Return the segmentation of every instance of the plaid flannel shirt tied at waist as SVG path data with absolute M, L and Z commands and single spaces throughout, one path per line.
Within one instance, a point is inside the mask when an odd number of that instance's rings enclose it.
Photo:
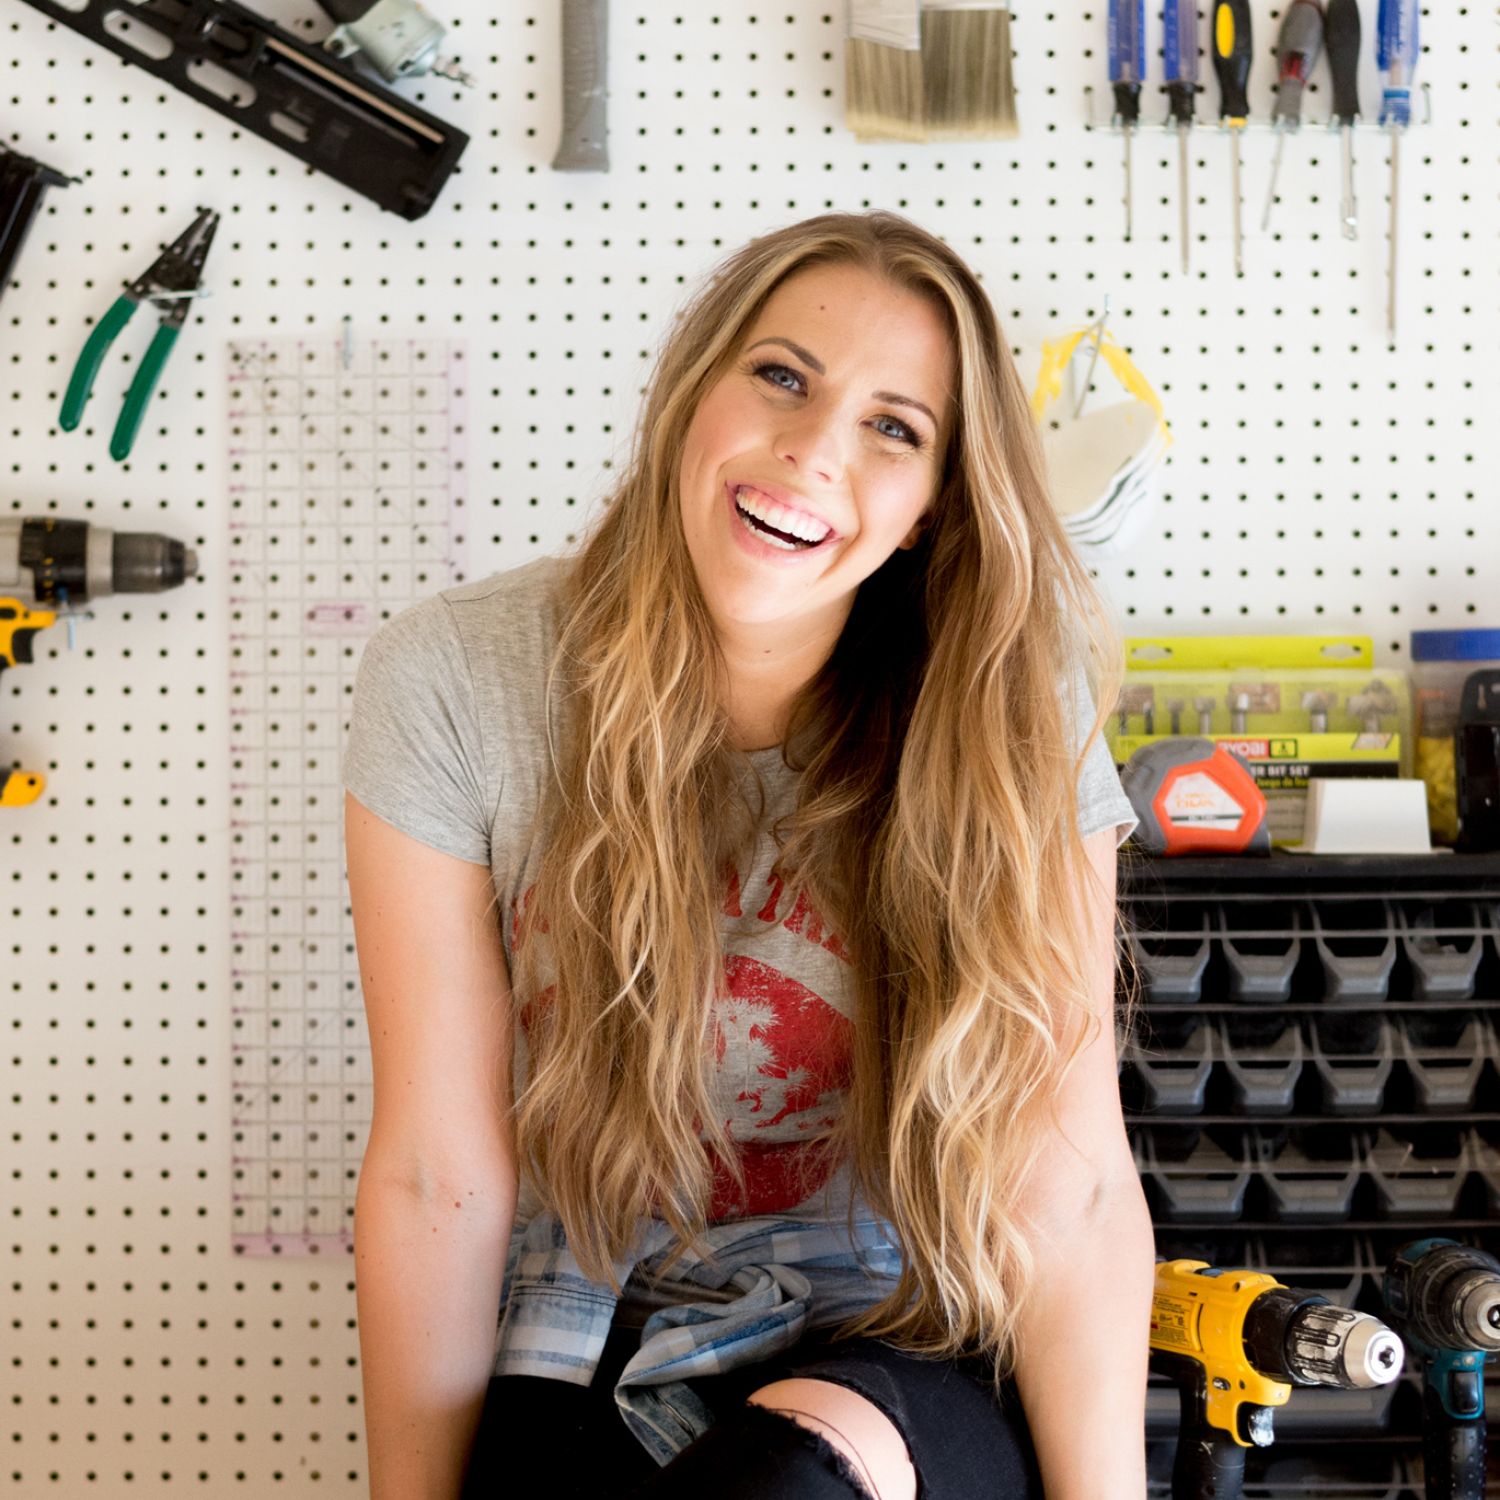
M 741 1295 L 730 1301 L 686 1302 L 654 1310 L 641 1328 L 641 1345 L 622 1371 L 613 1393 L 624 1422 L 659 1464 L 665 1465 L 712 1425 L 715 1416 L 684 1381 L 730 1370 L 790 1350 L 806 1330 L 836 1324 L 887 1296 L 902 1264 L 892 1225 L 879 1218 L 855 1217 L 852 1242 L 846 1224 L 761 1216 L 711 1226 L 702 1236 L 712 1255 L 704 1259 L 689 1251 L 660 1279 L 712 1288 L 737 1287 Z M 542 1376 L 590 1385 L 619 1301 L 608 1285 L 587 1280 L 566 1244 L 562 1225 L 550 1211 L 540 1211 L 512 1240 L 493 1373 Z M 652 1218 L 634 1256 L 612 1263 L 621 1287 L 634 1268 L 657 1275 L 675 1238 L 666 1222 Z

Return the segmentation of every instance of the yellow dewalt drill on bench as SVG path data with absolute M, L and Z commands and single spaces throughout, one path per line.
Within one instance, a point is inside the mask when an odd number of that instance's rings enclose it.
M 1289 1401 L 1293 1384 L 1368 1388 L 1393 1382 L 1402 1372 L 1405 1354 L 1400 1338 L 1375 1317 L 1332 1304 L 1323 1296 L 1286 1287 L 1269 1274 L 1240 1269 L 1220 1269 L 1198 1260 L 1180 1259 L 1157 1263 L 1150 1332 L 1151 1367 L 1177 1384 L 1181 1399 L 1181 1419 L 1172 1483 L 1172 1500 L 1240 1500 L 1246 1449 L 1271 1444 L 1273 1410 Z

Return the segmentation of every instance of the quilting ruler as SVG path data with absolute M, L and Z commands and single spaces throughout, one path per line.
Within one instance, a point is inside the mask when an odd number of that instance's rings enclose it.
M 364 642 L 386 616 L 461 579 L 465 357 L 463 342 L 449 339 L 350 339 L 231 341 L 227 359 L 230 594 L 229 604 L 232 1185 L 232 1240 L 235 1254 L 265 1257 L 352 1253 L 354 1196 L 372 1113 L 372 1070 L 343 860 L 341 764 L 350 692 Z

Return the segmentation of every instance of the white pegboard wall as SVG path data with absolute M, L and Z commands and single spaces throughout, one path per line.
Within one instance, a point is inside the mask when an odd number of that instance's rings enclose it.
M 1258 231 L 1272 141 L 1263 127 L 1244 140 L 1245 277 L 1232 274 L 1226 140 L 1210 125 L 1216 90 L 1206 56 L 1193 149 L 1193 273 L 1178 273 L 1176 139 L 1149 127 L 1136 140 L 1135 242 L 1122 244 L 1120 139 L 1086 127 L 1084 85 L 1104 113 L 1104 9 L 1014 3 L 1020 140 L 943 146 L 859 145 L 843 127 L 842 6 L 696 9 L 614 3 L 610 17 L 610 173 L 551 172 L 561 116 L 558 7 L 434 5 L 476 87 L 409 81 L 400 90 L 472 136 L 458 171 L 424 220 L 402 222 L 16 0 L 0 0 L 0 140 L 84 180 L 49 192 L 0 308 L 0 506 L 170 534 L 199 549 L 200 578 L 167 595 L 98 600 L 70 653 L 61 627 L 38 639 L 35 663 L 0 676 L 0 756 L 49 776 L 41 803 L 1 814 L 0 1000 L 4 1055 L 6 1337 L 0 1362 L 1 1478 L 15 1496 L 365 1493 L 352 1271 L 347 1263 L 232 1256 L 228 446 L 223 394 L 230 339 L 335 336 L 346 313 L 359 337 L 463 338 L 471 364 L 468 577 L 518 563 L 571 540 L 624 457 L 649 359 L 683 293 L 724 253 L 764 228 L 835 207 L 899 209 L 948 239 L 984 277 L 1028 380 L 1043 338 L 1097 315 L 1108 292 L 1112 330 L 1164 397 L 1176 438 L 1155 529 L 1099 573 L 1130 629 L 1369 629 L 1382 662 L 1403 660 L 1409 628 L 1493 622 L 1500 574 L 1495 441 L 1500 34 L 1492 5 L 1427 4 L 1419 80 L 1431 85 L 1434 119 L 1404 141 L 1399 347 L 1385 348 L 1385 145 L 1371 126 L 1379 98 L 1368 0 L 1357 156 L 1360 239 L 1338 235 L 1338 142 L 1326 134 L 1326 71 L 1308 95 L 1301 134 L 1288 143 L 1272 235 Z M 179 338 L 127 465 L 107 457 L 108 435 L 154 318 L 139 312 L 110 352 L 79 430 L 57 428 L 62 390 L 89 328 L 202 203 L 223 214 L 200 301 Z M 1267 119 L 1279 7 L 1256 0 L 1252 114 Z M 270 0 L 260 8 L 315 38 L 329 27 L 312 5 Z M 1143 113 L 1163 117 L 1154 66 Z

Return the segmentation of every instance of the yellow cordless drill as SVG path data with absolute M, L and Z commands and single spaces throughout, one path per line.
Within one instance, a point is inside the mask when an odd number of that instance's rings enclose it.
M 62 617 L 67 621 L 71 647 L 74 615 L 70 607 L 116 593 L 156 593 L 179 585 L 198 574 L 195 550 L 158 533 L 121 532 L 86 521 L 44 516 L 0 518 L 0 675 L 15 665 L 32 663 L 32 638 Z M 0 768 L 0 809 L 27 805 L 41 797 L 47 782 L 42 773 Z
M 1220 1269 L 1198 1260 L 1180 1259 L 1157 1263 L 1150 1336 L 1152 1368 L 1173 1380 L 1181 1396 L 1181 1420 L 1172 1483 L 1172 1500 L 1238 1500 L 1242 1490 L 1246 1448 L 1271 1444 L 1273 1410 L 1289 1400 L 1293 1384 L 1367 1388 L 1395 1381 L 1404 1366 L 1402 1341 L 1375 1317 L 1335 1305 L 1319 1294 L 1287 1288 L 1268 1274 L 1241 1269 Z
M 51 626 L 57 617 L 54 612 L 29 608 L 19 599 L 0 595 L 0 676 L 11 664 L 31 662 L 32 637 L 40 630 Z M 9 769 L 0 765 L 0 808 L 25 806 L 39 799 L 45 789 L 46 781 L 43 773 Z

